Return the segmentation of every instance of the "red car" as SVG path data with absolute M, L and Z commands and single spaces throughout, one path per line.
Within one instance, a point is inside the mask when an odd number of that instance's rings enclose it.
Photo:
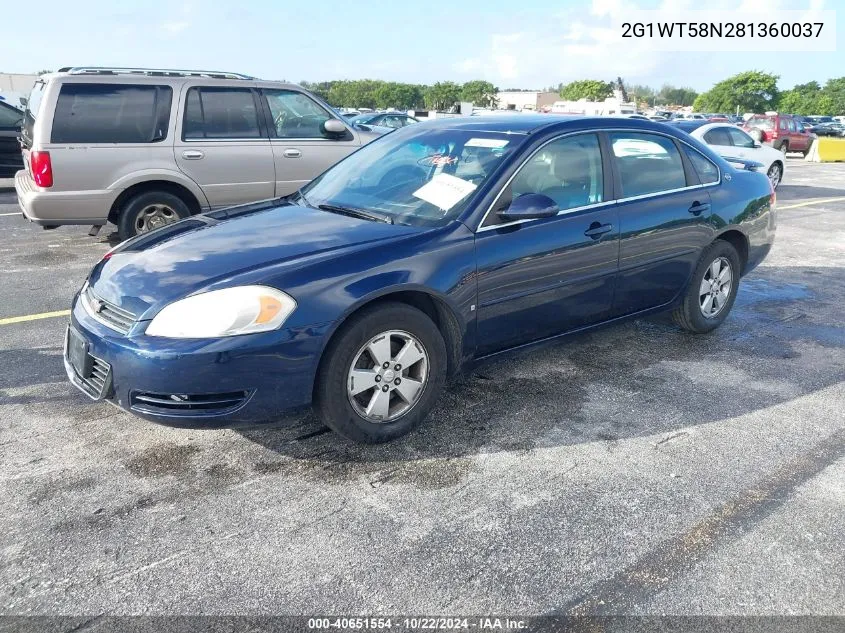
M 771 113 L 763 115 L 755 115 L 748 119 L 742 127 L 746 131 L 757 141 L 768 144 L 784 153 L 791 152 L 800 152 L 805 155 L 808 153 L 813 137 L 804 129 L 803 124 L 790 115 Z

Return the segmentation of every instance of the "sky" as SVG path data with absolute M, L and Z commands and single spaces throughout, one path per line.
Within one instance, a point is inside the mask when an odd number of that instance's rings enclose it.
M 781 90 L 815 79 L 820 82 L 845 75 L 845 27 L 837 29 L 836 52 L 765 52 L 755 53 L 657 52 L 642 44 L 618 39 L 610 18 L 623 8 L 659 9 L 665 2 L 675 8 L 702 6 L 700 0 L 463 0 L 319 1 L 253 0 L 152 0 L 96 1 L 38 0 L 36 15 L 20 8 L 30 29 L 21 24 L 4 31 L 0 43 L 0 71 L 25 73 L 71 65 L 195 68 L 236 71 L 264 78 L 292 81 L 371 78 L 426 84 L 444 80 L 462 82 L 472 79 L 487 79 L 500 88 L 536 89 L 584 78 L 613 79 L 621 75 L 627 83 L 660 86 L 666 83 L 705 90 L 721 79 L 744 70 L 757 69 L 780 75 Z M 707 8 L 725 8 L 726 21 L 738 7 L 754 10 L 763 18 L 773 9 L 840 9 L 845 16 L 845 0 L 706 0 Z

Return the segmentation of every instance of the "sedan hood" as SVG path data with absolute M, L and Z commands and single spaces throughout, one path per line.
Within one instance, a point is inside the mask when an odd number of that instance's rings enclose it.
M 136 238 L 119 246 L 93 269 L 89 282 L 94 293 L 102 299 L 140 316 L 152 308 L 156 311 L 166 304 L 248 271 L 289 262 L 293 265 L 337 251 L 352 250 L 366 244 L 390 239 L 421 231 L 418 227 L 386 224 L 275 201 L 245 206 L 194 217 Z

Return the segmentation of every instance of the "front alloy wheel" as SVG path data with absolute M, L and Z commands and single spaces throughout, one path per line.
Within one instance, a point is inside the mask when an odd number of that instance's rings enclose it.
M 410 333 L 399 330 L 391 330 L 377 335 L 359 349 L 348 372 L 347 390 L 350 403 L 359 416 L 372 423 L 388 423 L 404 415 L 414 407 L 424 389 L 428 376 L 428 355 L 422 343 Z
M 380 443 L 402 436 L 421 423 L 433 406 L 443 389 L 448 365 L 445 341 L 438 327 L 429 315 L 410 305 L 392 301 L 378 301 L 359 310 L 340 327 L 323 353 L 317 373 L 313 397 L 313 407 L 318 419 L 345 438 L 364 443 Z

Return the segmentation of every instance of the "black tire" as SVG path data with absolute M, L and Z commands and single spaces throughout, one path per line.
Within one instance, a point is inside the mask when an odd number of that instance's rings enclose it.
M 773 184 L 773 188 L 776 190 L 779 186 L 782 181 L 783 175 L 783 164 L 779 161 L 775 161 L 770 167 L 767 172 L 767 176 Z M 772 178 L 777 174 L 777 183 L 772 182 Z
M 130 198 L 124 205 L 117 220 L 118 236 L 121 241 L 131 238 L 140 233 L 138 225 L 141 215 L 144 210 L 156 205 L 169 210 L 166 216 L 168 224 L 187 217 L 191 215 L 190 209 L 181 198 L 169 192 L 156 190 L 144 192 Z
M 394 302 L 384 302 L 365 309 L 353 316 L 334 337 L 324 353 L 316 377 L 313 408 L 318 419 L 338 434 L 353 441 L 370 444 L 386 442 L 407 434 L 422 422 L 441 394 L 447 374 L 447 353 L 443 338 L 433 321 L 423 312 L 405 304 Z M 379 334 L 391 330 L 402 330 L 416 337 L 422 344 L 428 355 L 428 374 L 420 395 L 408 411 L 396 419 L 385 423 L 372 422 L 361 416 L 353 407 L 348 396 L 347 383 L 352 365 L 362 347 Z
M 786 155 L 789 151 L 789 145 L 788 141 L 784 140 L 777 149 L 779 149 L 785 157 Z
M 682 303 L 673 311 L 672 315 L 675 322 L 682 328 L 695 333 L 704 333 L 709 332 L 721 325 L 727 317 L 733 306 L 737 293 L 740 279 L 741 263 L 736 249 L 729 243 L 723 240 L 716 240 L 705 249 L 700 258 L 684 296 Z M 720 258 L 724 258 L 730 263 L 732 278 L 732 282 L 727 300 L 716 316 L 708 317 L 703 314 L 700 302 L 702 296 L 700 291 L 704 278 L 712 264 Z

